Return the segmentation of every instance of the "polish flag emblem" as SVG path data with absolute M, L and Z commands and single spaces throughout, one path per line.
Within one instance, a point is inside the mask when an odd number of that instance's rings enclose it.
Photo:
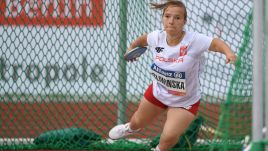
M 185 46 L 181 46 L 180 49 L 180 56 L 185 56 L 187 54 L 187 50 L 188 46 L 187 45 Z

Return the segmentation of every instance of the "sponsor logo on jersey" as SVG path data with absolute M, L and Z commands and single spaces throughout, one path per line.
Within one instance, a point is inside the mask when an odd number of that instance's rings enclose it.
M 155 59 L 156 60 L 162 62 L 177 63 L 183 63 L 184 59 L 183 57 L 175 58 L 167 58 L 160 56 L 157 55 Z
M 157 53 L 159 53 L 163 52 L 164 48 L 162 47 L 156 47 L 155 49 Z

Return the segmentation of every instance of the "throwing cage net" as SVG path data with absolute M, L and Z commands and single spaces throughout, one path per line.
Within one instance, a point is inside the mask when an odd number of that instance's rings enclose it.
M 58 0 L 54 1 L 48 0 L 2 0 L 0 4 L 0 126 L 0 149 L 74 149 L 97 150 L 148 150 L 157 145 L 163 124 L 165 120 L 165 114 L 156 119 L 154 123 L 146 128 L 138 134 L 116 141 L 108 139 L 108 131 L 117 124 L 127 122 L 136 109 L 145 89 L 153 81 L 148 69 L 152 61 L 152 54 L 148 50 L 136 63 L 125 63 L 123 55 L 131 41 L 143 34 L 158 29 L 162 29 L 161 18 L 162 12 L 150 9 L 149 3 L 158 1 L 142 0 Z M 221 54 L 210 52 L 205 53 L 206 65 L 200 78 L 201 88 L 203 93 L 200 109 L 196 119 L 178 141 L 173 150 L 239 150 L 250 140 L 251 128 L 252 78 L 252 11 L 252 0 L 225 0 L 219 1 L 197 0 L 184 1 L 188 12 L 187 30 L 200 32 L 213 37 L 218 37 L 226 41 L 238 56 L 236 67 L 230 64 L 225 64 L 225 57 Z

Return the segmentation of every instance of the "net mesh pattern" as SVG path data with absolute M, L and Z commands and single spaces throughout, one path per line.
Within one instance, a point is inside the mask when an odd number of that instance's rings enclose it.
M 42 0 L 3 0 L 0 4 L 0 126 L 0 149 L 74 149 L 97 150 L 149 150 L 157 144 L 165 119 L 165 113 L 159 117 L 139 134 L 117 141 L 110 140 L 107 135 L 109 130 L 117 124 L 127 122 L 135 111 L 146 88 L 153 81 L 148 69 L 152 61 L 152 54 L 149 50 L 135 62 L 131 63 L 124 61 L 123 56 L 128 46 L 136 37 L 159 29 L 163 29 L 161 21 L 162 11 L 150 9 L 150 2 L 161 2 L 163 1 L 140 0 L 85 0 L 81 1 L 65 0 L 48 1 Z M 202 95 L 202 100 L 197 118 L 178 141 L 175 150 L 231 150 L 240 149 L 247 143 L 247 139 L 251 133 L 252 74 L 252 8 L 253 2 L 249 0 L 223 0 L 219 1 L 197 0 L 182 1 L 186 4 L 188 14 L 186 30 L 199 32 L 214 37 L 218 37 L 227 42 L 238 56 L 236 67 L 225 63 L 225 56 L 219 53 L 205 52 L 205 66 L 204 71 L 200 76 Z

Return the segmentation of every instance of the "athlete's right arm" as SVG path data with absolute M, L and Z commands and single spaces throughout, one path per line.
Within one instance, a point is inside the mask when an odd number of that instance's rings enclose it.
M 130 51 L 135 48 L 138 47 L 144 47 L 148 45 L 147 38 L 147 34 L 145 34 L 137 38 L 131 43 L 126 52 L 124 56 Z M 128 60 L 132 62 L 137 60 L 137 58 L 135 58 L 131 60 Z
M 147 38 L 147 34 L 145 34 L 141 36 L 136 39 L 132 42 L 128 48 L 128 51 L 133 49 L 137 47 L 143 47 L 148 45 Z

